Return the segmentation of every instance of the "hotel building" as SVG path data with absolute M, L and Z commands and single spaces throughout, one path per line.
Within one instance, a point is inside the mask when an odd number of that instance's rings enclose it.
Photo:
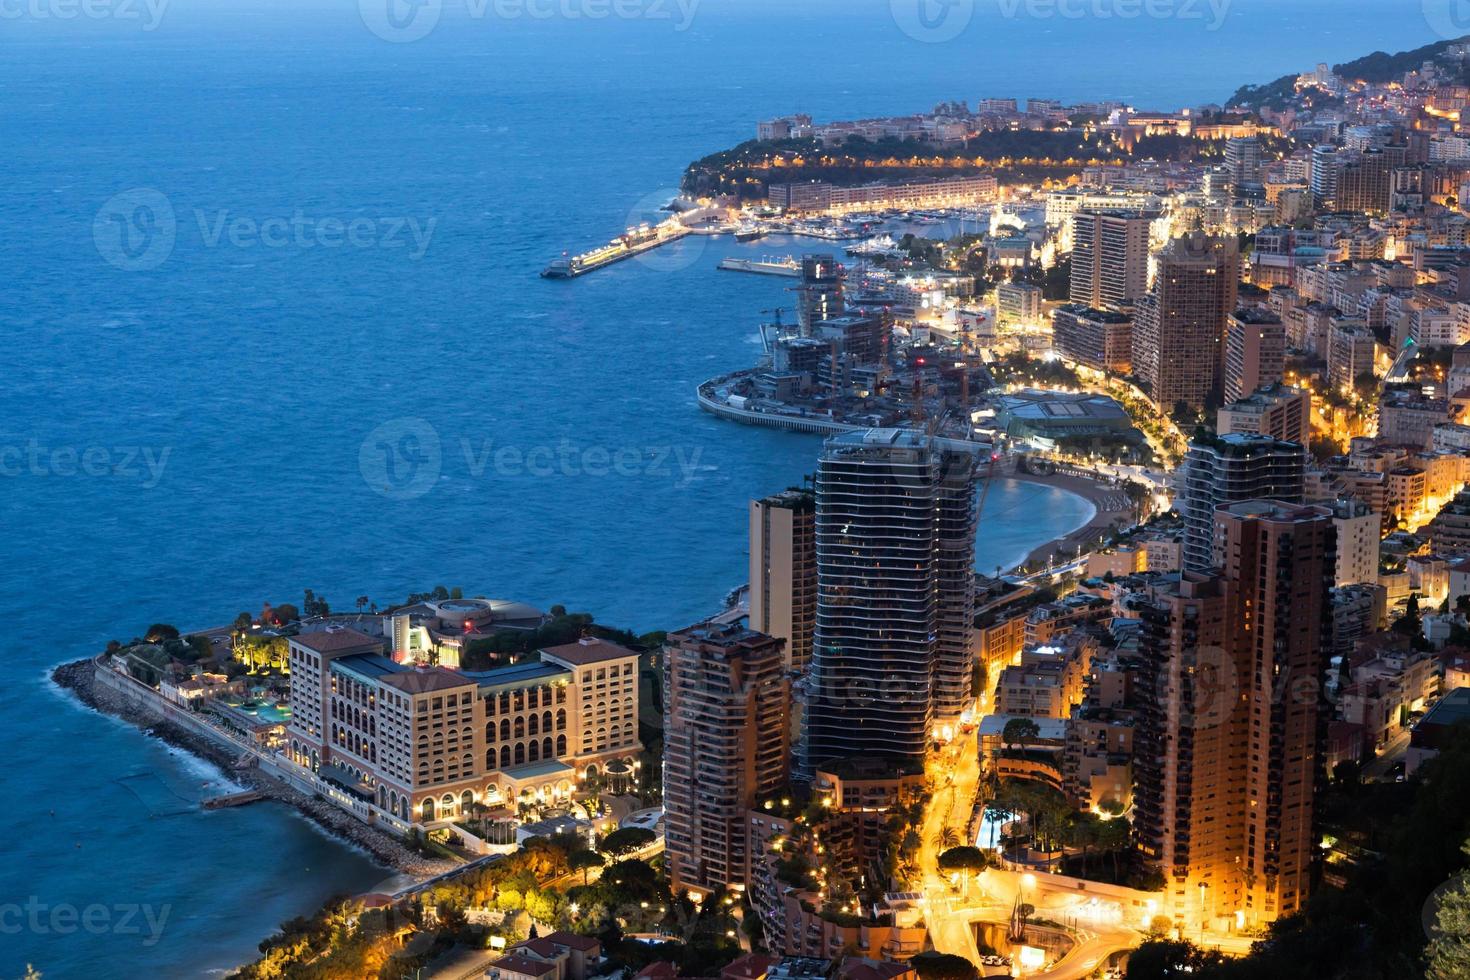
M 567 797 L 581 778 L 598 774 L 610 762 L 634 763 L 641 748 L 638 738 L 638 653 L 595 638 L 541 650 L 539 659 L 480 673 L 398 663 L 383 655 L 382 640 L 348 629 L 299 634 L 289 639 L 292 719 L 288 731 L 288 757 L 359 801 L 399 820 L 426 825 L 453 819 L 477 805 L 512 806 L 521 799 Z

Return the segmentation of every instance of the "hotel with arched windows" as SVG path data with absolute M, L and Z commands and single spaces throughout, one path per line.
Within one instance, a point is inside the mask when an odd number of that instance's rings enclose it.
M 609 763 L 635 764 L 638 753 L 639 654 L 595 637 L 541 650 L 539 659 L 480 673 L 401 663 L 383 655 L 383 640 L 349 629 L 295 635 L 289 640 L 292 718 L 288 735 L 290 759 L 356 800 L 404 822 L 431 825 L 457 819 L 478 807 L 513 807 L 522 800 L 548 801 L 568 798 L 583 779 L 600 774 Z

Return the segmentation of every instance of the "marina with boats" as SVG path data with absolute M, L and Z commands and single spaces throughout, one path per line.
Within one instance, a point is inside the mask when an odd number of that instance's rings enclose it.
M 911 211 L 894 209 L 850 214 L 792 217 L 698 205 L 682 199 L 667 207 L 678 212 L 656 223 L 642 222 L 601 246 L 579 254 L 563 253 L 540 273 L 547 279 L 572 279 L 694 234 L 712 236 L 729 235 L 743 245 L 777 235 L 841 244 L 851 256 L 890 257 L 902 254 L 897 239 L 910 232 L 941 236 L 990 225 L 992 209 L 988 207 Z M 721 269 L 794 277 L 795 268 L 791 261 L 731 259 L 720 264 Z

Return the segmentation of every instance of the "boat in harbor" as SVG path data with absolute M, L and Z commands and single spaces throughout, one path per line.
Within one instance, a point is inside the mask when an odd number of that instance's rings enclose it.
M 908 254 L 898 247 L 897 243 L 891 235 L 883 234 L 846 247 L 845 252 L 850 255 L 866 257 L 900 257 Z
M 550 263 L 541 273 L 542 278 L 559 279 L 571 279 L 619 261 L 635 256 L 684 237 L 692 232 L 675 217 L 653 225 L 643 223 L 627 231 L 606 245 L 578 255 L 564 255 Z
M 766 236 L 767 232 L 763 227 L 752 222 L 747 222 L 739 226 L 735 231 L 734 236 L 737 242 L 745 243 L 758 240 Z

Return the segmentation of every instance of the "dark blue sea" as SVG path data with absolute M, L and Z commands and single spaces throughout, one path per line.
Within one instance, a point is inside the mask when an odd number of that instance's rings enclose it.
M 444 583 L 477 594 L 578 608 L 641 630 L 680 627 L 710 613 L 745 574 L 745 500 L 799 482 L 819 450 L 815 438 L 723 424 L 696 409 L 695 384 L 755 358 L 760 311 L 790 304 L 782 281 L 716 271 L 725 254 L 785 254 L 801 244 L 696 239 L 566 284 L 536 277 L 551 257 L 603 241 L 668 200 L 688 160 L 752 136 L 757 118 L 801 110 L 825 118 L 905 112 L 987 95 L 1126 99 L 1148 108 L 1223 101 L 1238 84 L 1434 39 L 1419 3 L 1235 1 L 1155 3 L 1152 18 L 1123 3 L 938 2 L 801 0 L 488 0 L 470 3 L 362 1 L 12 0 L 0 4 L 0 602 L 7 677 L 1 687 L 0 978 L 33 964 L 49 978 L 198 976 L 242 963 L 277 923 L 337 892 L 369 890 L 389 873 L 291 814 L 265 806 L 202 814 L 192 805 L 221 775 L 116 722 L 77 707 L 48 684 L 47 669 L 162 621 L 199 628 L 315 590 L 343 609 L 363 594 L 383 603 Z M 1007 484 L 994 488 L 980 532 L 979 566 L 1005 563 L 1087 519 L 1088 505 L 1061 492 Z

